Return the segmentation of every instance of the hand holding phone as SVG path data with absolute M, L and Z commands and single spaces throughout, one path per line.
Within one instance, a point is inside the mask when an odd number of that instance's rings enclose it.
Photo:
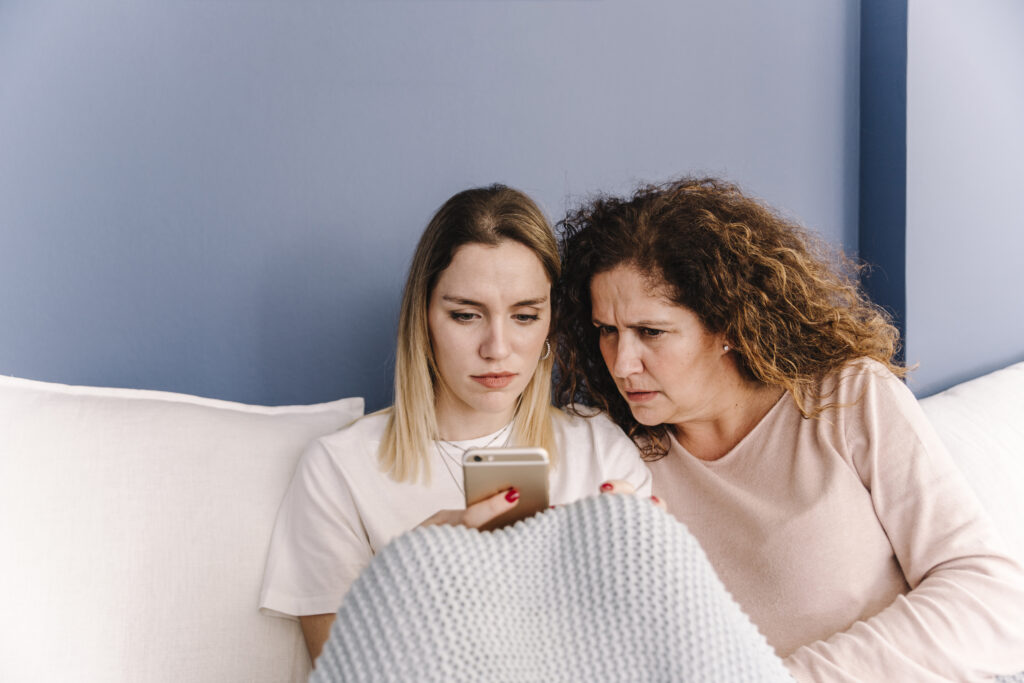
M 520 497 L 516 506 L 480 527 L 481 531 L 497 529 L 533 515 L 549 508 L 548 470 L 549 460 L 547 452 L 541 448 L 483 448 L 467 450 L 464 457 L 464 484 L 467 507 L 500 492 L 513 488 L 519 492 Z

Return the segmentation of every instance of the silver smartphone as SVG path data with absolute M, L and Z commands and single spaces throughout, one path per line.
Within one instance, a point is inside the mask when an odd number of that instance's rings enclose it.
M 467 450 L 464 456 L 464 484 L 467 507 L 497 493 L 514 487 L 520 492 L 520 499 L 515 507 L 483 526 L 480 530 L 491 530 L 506 526 L 549 508 L 549 488 L 548 484 L 549 456 L 544 448 L 481 448 Z

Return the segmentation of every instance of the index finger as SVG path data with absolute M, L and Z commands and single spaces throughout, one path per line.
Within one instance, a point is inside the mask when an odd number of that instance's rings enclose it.
M 502 491 L 471 505 L 466 508 L 462 523 L 467 527 L 478 528 L 486 524 L 501 514 L 511 509 L 517 505 L 519 498 L 519 492 L 514 489 Z
M 623 480 L 610 480 L 603 483 L 600 487 L 600 493 L 607 493 L 630 494 L 635 493 L 635 488 L 630 482 Z

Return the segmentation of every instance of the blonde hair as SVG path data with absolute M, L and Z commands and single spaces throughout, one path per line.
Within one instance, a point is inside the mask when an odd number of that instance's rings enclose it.
M 433 440 L 438 438 L 435 402 L 440 378 L 433 353 L 428 324 L 429 301 L 440 275 L 450 264 L 456 250 L 467 244 L 498 245 L 505 241 L 515 241 L 529 248 L 539 259 L 552 286 L 561 274 L 557 244 L 547 219 L 531 199 L 517 190 L 497 184 L 463 191 L 448 199 L 431 219 L 416 248 L 403 292 L 397 342 L 394 401 L 378 452 L 379 466 L 395 480 L 401 482 L 430 481 L 429 455 Z M 551 378 L 554 356 L 553 352 L 539 362 L 516 407 L 511 443 L 518 445 L 540 446 L 548 450 L 553 464 L 557 457 L 552 421 L 557 411 L 552 405 Z

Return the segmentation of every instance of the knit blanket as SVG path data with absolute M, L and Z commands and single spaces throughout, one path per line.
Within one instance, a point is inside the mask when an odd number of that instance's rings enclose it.
M 450 526 L 417 528 L 396 539 L 381 551 L 347 593 L 310 682 L 356 681 L 792 681 L 779 658 L 722 585 L 695 539 L 681 523 L 642 498 L 605 494 L 554 509 L 501 530 L 485 532 Z

